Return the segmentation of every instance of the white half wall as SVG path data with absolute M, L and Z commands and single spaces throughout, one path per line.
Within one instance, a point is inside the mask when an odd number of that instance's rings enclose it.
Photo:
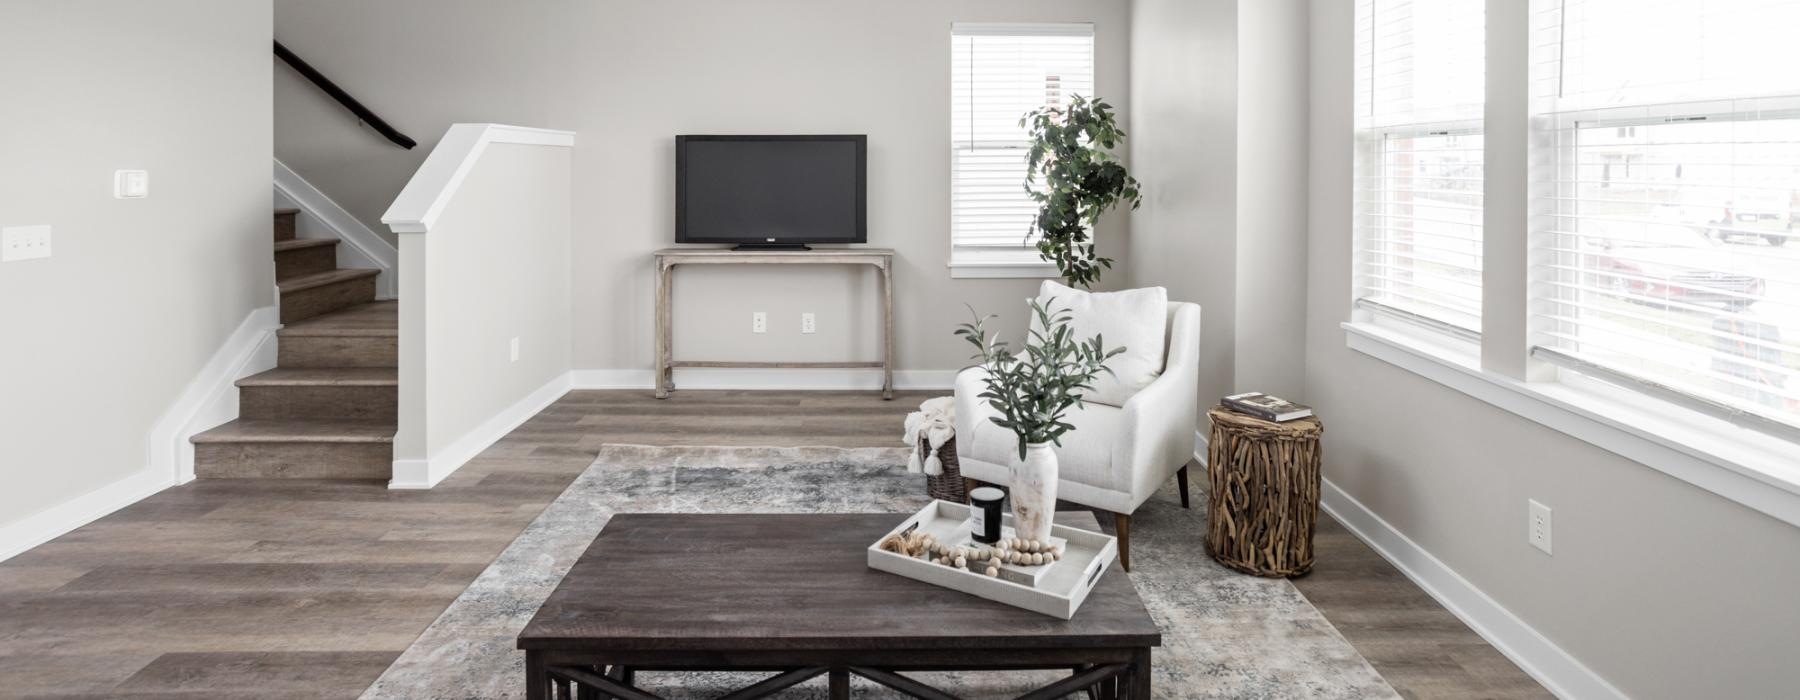
M 383 218 L 400 235 L 401 285 L 399 356 L 400 403 L 392 488 L 429 488 L 567 390 L 571 365 L 570 244 L 572 133 L 488 124 L 453 125 Z
M 47 224 L 53 226 L 52 258 L 0 264 L 0 365 L 9 369 L 0 374 L 0 556 L 67 530 L 176 482 L 173 430 L 152 434 L 254 310 L 271 304 L 273 273 L 269 160 L 272 116 L 269 59 L 272 17 L 270 3 L 218 0 L 123 3 L 98 0 L 27 0 L 0 3 L 0 95 L 5 129 L 0 129 L 0 226 Z M 149 197 L 129 200 L 112 198 L 113 173 L 120 168 L 150 171 Z

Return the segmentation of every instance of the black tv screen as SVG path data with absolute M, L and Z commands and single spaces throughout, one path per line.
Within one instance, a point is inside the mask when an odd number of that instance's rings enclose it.
M 676 242 L 748 244 L 866 243 L 866 135 L 751 136 L 677 135 Z

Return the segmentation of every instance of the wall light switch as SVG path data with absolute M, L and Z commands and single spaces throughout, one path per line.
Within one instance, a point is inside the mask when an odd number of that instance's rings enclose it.
M 520 339 L 517 337 L 512 337 L 510 341 L 509 353 L 511 362 L 518 362 L 520 355 Z
M 148 196 L 149 182 L 148 172 L 143 170 L 116 170 L 115 175 L 115 198 L 123 199 L 136 198 L 144 198 Z
M 32 225 L 0 228 L 0 262 L 11 262 L 52 257 L 52 227 L 48 225 Z
M 767 316 L 766 312 L 757 311 L 753 312 L 752 333 L 762 334 L 767 332 Z
M 808 312 L 802 314 L 801 323 L 801 332 L 804 334 L 812 334 L 816 332 L 816 317 L 814 313 Z

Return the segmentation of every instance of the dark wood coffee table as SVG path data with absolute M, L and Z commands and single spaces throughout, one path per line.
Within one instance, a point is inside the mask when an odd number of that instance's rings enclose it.
M 1061 620 L 867 568 L 865 549 L 906 514 L 616 514 L 517 638 L 518 648 L 526 650 L 528 698 L 656 698 L 632 685 L 637 671 L 758 671 L 775 675 L 723 697 L 733 699 L 762 697 L 820 675 L 828 675 L 831 698 L 847 698 L 852 674 L 920 698 L 945 699 L 956 697 L 904 676 L 904 671 L 1061 669 L 1070 676 L 1020 697 L 1042 700 L 1084 691 L 1097 698 L 1150 698 L 1151 647 L 1160 646 L 1160 633 L 1123 571 L 1115 563 L 1072 620 Z M 1098 529 L 1090 512 L 1058 514 L 1061 523 Z

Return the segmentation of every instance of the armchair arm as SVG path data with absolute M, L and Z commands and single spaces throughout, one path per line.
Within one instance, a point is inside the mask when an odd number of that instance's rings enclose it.
M 1148 386 L 1128 399 L 1122 409 L 1119 440 L 1114 444 L 1113 469 L 1124 474 L 1131 485 L 1134 506 L 1146 499 L 1172 475 L 1192 458 L 1198 417 L 1198 362 L 1200 309 L 1196 304 L 1172 304 L 1167 356 L 1164 372 Z
M 955 410 L 955 429 L 958 436 L 958 457 L 971 453 L 976 433 L 974 427 L 997 413 L 985 400 L 977 398 L 985 389 L 984 381 L 987 375 L 986 367 L 978 365 L 964 369 L 956 376 L 954 384 Z

